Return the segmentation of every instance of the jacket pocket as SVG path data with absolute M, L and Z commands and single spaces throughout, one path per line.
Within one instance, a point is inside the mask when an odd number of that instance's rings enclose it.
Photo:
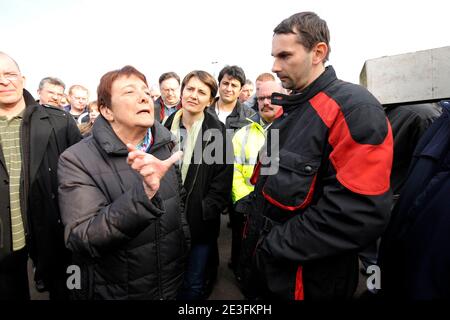
M 263 188 L 262 192 L 265 198 L 272 204 L 284 210 L 292 211 L 305 208 L 311 202 L 314 190 L 317 174 L 320 164 L 320 159 L 316 158 L 306 158 L 292 152 L 285 150 L 280 150 L 279 165 L 278 173 L 274 175 L 268 176 Z

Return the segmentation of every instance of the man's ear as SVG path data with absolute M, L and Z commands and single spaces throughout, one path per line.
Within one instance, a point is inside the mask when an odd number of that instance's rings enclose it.
M 99 105 L 99 110 L 102 115 L 107 121 L 112 122 L 114 121 L 114 115 L 111 109 L 103 105 L 101 105 L 100 107 Z
M 327 44 L 323 42 L 320 42 L 316 44 L 313 49 L 313 64 L 316 64 L 323 63 L 328 53 L 328 46 Z

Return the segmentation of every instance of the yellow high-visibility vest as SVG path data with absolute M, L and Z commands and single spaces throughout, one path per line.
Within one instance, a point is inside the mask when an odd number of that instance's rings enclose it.
M 258 123 L 248 119 L 251 123 L 244 127 L 243 127 L 236 132 L 232 140 L 234 155 L 234 169 L 232 191 L 232 201 L 234 203 L 247 195 L 254 190 L 254 186 L 249 182 L 258 157 L 258 153 L 265 143 L 267 128 L 265 129 Z

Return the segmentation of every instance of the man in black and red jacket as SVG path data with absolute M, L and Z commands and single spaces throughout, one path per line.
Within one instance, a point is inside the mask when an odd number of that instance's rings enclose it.
M 393 155 L 393 139 L 390 125 L 380 104 L 365 88 L 337 79 L 333 67 L 324 65 L 329 55 L 329 32 L 326 22 L 310 11 L 293 15 L 281 22 L 274 30 L 272 53 L 274 60 L 272 71 L 276 73 L 285 88 L 294 90 L 291 96 L 273 93 L 271 103 L 283 105 L 284 114 L 274 122 L 268 135 L 266 151 L 261 154 L 252 179 L 256 186 L 250 202 L 249 217 L 244 235 L 244 254 L 250 252 L 259 278 L 256 283 L 263 285 L 256 292 L 266 298 L 289 299 L 339 299 L 352 298 L 358 282 L 358 252 L 379 237 L 387 226 L 392 198 L 389 181 Z M 247 248 L 255 238 L 253 250 Z

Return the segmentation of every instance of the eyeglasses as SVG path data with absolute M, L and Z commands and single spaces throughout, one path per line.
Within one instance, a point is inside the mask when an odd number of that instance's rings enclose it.
M 260 96 L 262 97 L 257 97 L 257 101 L 259 102 L 263 102 L 266 100 L 264 99 L 269 99 L 270 102 L 271 100 L 271 96 Z
M 20 74 L 16 73 L 5 73 L 3 74 L 4 75 L 0 74 L 0 78 L 3 78 L 9 81 L 13 81 L 17 80 L 20 76 Z
M 88 99 L 84 97 L 80 97 L 72 96 L 71 95 L 72 99 L 77 100 L 83 101 L 87 101 Z
M 161 89 L 161 91 L 167 94 L 168 93 L 173 92 L 173 93 L 177 91 L 178 89 L 179 91 L 179 87 L 175 88 L 165 88 Z

